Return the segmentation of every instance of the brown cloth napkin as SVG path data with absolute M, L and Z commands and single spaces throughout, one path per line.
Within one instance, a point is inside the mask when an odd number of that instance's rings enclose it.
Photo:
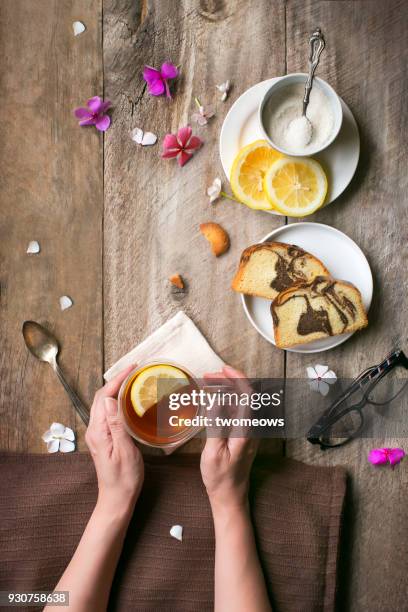
M 205 612 L 213 609 L 214 534 L 209 505 L 199 471 L 198 457 L 173 456 L 156 458 L 147 461 L 145 484 L 131 523 L 112 589 L 109 610 L 148 612 Z M 335 602 L 336 572 L 341 517 L 345 491 L 345 474 L 342 469 L 314 467 L 290 460 L 271 457 L 257 464 L 252 471 L 251 504 L 259 551 L 274 612 L 300 612 L 333 611 Z M 0 590 L 27 591 L 53 589 L 74 552 L 95 503 L 97 489 L 93 466 L 89 455 L 76 453 L 69 455 L 20 455 L 0 453 Z M 171 537 L 168 532 L 174 523 L 184 526 L 182 543 Z

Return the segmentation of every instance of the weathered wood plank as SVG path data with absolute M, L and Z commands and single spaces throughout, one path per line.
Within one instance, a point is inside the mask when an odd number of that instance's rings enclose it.
M 285 66 L 284 41 L 284 5 L 280 2 L 259 1 L 197 2 L 172 2 L 168 0 L 143 4 L 122 0 L 104 0 L 104 57 L 106 94 L 115 104 L 114 120 L 105 140 L 105 237 L 104 249 L 105 275 L 105 353 L 107 366 L 182 308 L 196 323 L 222 358 L 251 375 L 264 376 L 283 376 L 283 355 L 260 337 L 247 322 L 238 297 L 229 287 L 242 250 L 282 223 L 283 219 L 247 209 L 226 201 L 210 206 L 205 191 L 216 175 L 223 177 L 218 151 L 218 138 L 223 119 L 232 102 L 251 85 L 270 76 L 283 73 Z M 185 167 L 179 168 L 174 160 L 161 160 L 159 146 L 148 148 L 137 147 L 129 137 L 130 130 L 137 126 L 158 133 L 161 142 L 164 135 L 191 121 L 196 96 L 204 104 L 215 104 L 217 113 L 209 125 L 195 130 L 205 142 L 204 146 Z M 174 99 L 155 98 L 147 94 L 141 75 L 144 64 L 158 66 L 168 59 L 181 67 L 181 76 L 176 82 Z M 210 220 L 221 223 L 231 236 L 231 251 L 218 259 L 214 258 L 199 231 L 199 224 Z M 189 290 L 185 297 L 173 295 L 167 278 L 177 271 L 188 281 Z M 215 85 L 230 78 L 234 85 L 227 103 L 221 103 Z
M 355 240 L 367 255 L 375 278 L 374 300 L 369 315 L 370 327 L 338 348 L 314 358 L 291 353 L 287 355 L 287 372 L 289 377 L 305 377 L 305 366 L 320 362 L 328 364 L 340 377 L 354 377 L 364 368 L 382 359 L 393 346 L 407 347 L 408 302 L 406 292 L 407 235 L 406 178 L 407 155 L 406 138 L 408 117 L 405 102 L 408 91 L 406 75 L 407 57 L 408 12 L 406 2 L 306 2 L 290 1 L 287 5 L 287 56 L 288 72 L 307 70 L 307 38 L 315 26 L 321 26 L 328 42 L 317 73 L 329 82 L 351 107 L 359 125 L 362 145 L 360 162 L 357 174 L 351 185 L 336 203 L 316 214 L 311 220 L 330 224 L 343 231 Z M 302 440 L 287 442 L 287 454 L 298 459 L 321 464 L 344 464 L 351 474 L 351 495 L 347 513 L 345 571 L 341 577 L 341 609 L 359 610 L 405 609 L 408 591 L 405 575 L 407 556 L 400 544 L 406 540 L 408 531 L 405 509 L 408 499 L 406 469 L 402 466 L 394 472 L 375 470 L 366 461 L 368 450 L 377 445 L 396 445 L 398 440 L 359 440 L 342 449 L 323 453 Z M 406 448 L 406 440 L 399 440 L 400 445 Z
M 0 335 L 1 339 L 0 370 L 0 448 L 12 450 L 45 452 L 41 435 L 53 421 L 59 421 L 78 430 L 81 449 L 83 428 L 63 390 L 49 367 L 34 360 L 27 352 L 20 333 L 24 319 L 44 320 L 56 334 L 62 345 L 60 363 L 85 400 L 89 402 L 101 380 L 102 362 L 102 271 L 101 267 L 102 213 L 102 138 L 92 129 L 80 129 L 71 111 L 92 95 L 102 94 L 101 13 L 100 0 L 84 3 L 79 0 L 3 0 L 0 7 L 0 27 L 2 100 L 0 121 L 1 209 L 0 241 L 1 259 Z M 26 253 L 27 243 L 33 239 L 40 241 L 41 254 L 29 257 Z M 72 22 L 78 18 L 86 24 L 87 31 L 76 39 L 73 34 Z M 74 301 L 74 308 L 60 312 L 59 296 L 69 294 Z

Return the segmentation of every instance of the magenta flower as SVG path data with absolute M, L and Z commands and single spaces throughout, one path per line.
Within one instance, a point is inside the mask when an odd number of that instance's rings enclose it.
M 379 465 L 390 464 L 392 467 L 400 463 L 405 456 L 405 451 L 400 448 L 380 448 L 378 449 L 373 449 L 369 452 L 368 459 L 369 462 L 376 466 Z
M 162 64 L 160 71 L 150 66 L 145 66 L 143 72 L 143 77 L 148 86 L 148 90 L 151 95 L 158 96 L 162 95 L 165 91 L 167 98 L 172 98 L 169 87 L 168 80 L 176 78 L 178 75 L 178 70 L 176 66 L 169 62 L 167 62 Z
M 164 137 L 162 158 L 168 159 L 169 158 L 177 158 L 179 165 L 182 166 L 192 157 L 195 151 L 201 147 L 202 143 L 200 138 L 192 135 L 192 128 L 188 125 L 178 130 L 177 135 L 173 134 L 168 134 Z
M 79 124 L 81 126 L 85 126 L 94 125 L 98 131 L 105 131 L 109 128 L 111 121 L 110 117 L 105 113 L 112 104 L 109 100 L 104 101 L 98 96 L 94 96 L 87 101 L 87 108 L 81 107 L 75 109 L 74 113 L 77 118 L 80 119 Z

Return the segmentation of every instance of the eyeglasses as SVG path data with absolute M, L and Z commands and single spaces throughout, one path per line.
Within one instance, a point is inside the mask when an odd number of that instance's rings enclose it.
M 310 443 L 320 445 L 321 450 L 342 446 L 358 436 L 363 429 L 364 423 L 363 408 L 368 404 L 379 406 L 384 406 L 394 400 L 407 387 L 408 379 L 397 377 L 397 369 L 401 367 L 408 370 L 408 360 L 402 350 L 397 349 L 392 352 L 378 365 L 372 366 L 361 373 L 354 381 L 334 402 L 311 428 L 307 434 L 307 438 Z

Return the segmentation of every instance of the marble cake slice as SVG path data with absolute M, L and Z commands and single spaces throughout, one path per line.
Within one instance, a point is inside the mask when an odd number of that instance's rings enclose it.
M 352 332 L 365 327 L 368 323 L 360 292 L 355 286 L 347 282 L 325 277 L 318 277 L 308 283 L 300 283 L 280 293 L 272 303 L 271 307 L 276 345 L 281 348 L 286 348 L 297 345 L 344 333 Z
M 309 253 L 294 245 L 277 242 L 265 242 L 248 247 L 242 253 L 238 270 L 232 282 L 232 288 L 238 292 L 273 300 L 282 291 L 297 283 L 310 281 L 317 276 L 331 276 L 321 261 Z

